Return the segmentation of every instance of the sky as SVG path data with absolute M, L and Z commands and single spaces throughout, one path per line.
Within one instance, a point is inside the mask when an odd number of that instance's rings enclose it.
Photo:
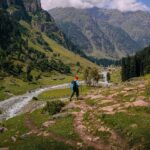
M 150 0 L 41 0 L 42 4 L 42 7 L 47 10 L 58 7 L 69 7 L 82 8 L 88 8 L 95 7 L 111 9 L 117 9 L 121 11 L 138 11 L 136 10 L 150 11 Z

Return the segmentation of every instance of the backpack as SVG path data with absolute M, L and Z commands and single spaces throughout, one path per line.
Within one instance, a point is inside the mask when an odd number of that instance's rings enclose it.
M 77 90 L 78 88 L 77 82 L 76 81 L 72 81 L 72 88 L 73 90 Z

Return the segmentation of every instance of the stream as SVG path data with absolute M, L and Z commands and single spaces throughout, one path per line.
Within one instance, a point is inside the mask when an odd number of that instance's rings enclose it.
M 70 84 L 68 83 L 65 84 L 57 85 L 53 86 L 49 86 L 44 88 L 41 88 L 34 90 L 31 91 L 26 93 L 26 94 L 18 96 L 15 96 L 1 102 L 0 103 L 0 110 L 2 110 L 2 114 L 0 116 L 0 121 L 3 120 L 7 120 L 16 116 L 24 112 L 22 111 L 25 106 L 27 106 L 27 104 L 34 98 L 32 97 L 36 97 L 40 94 L 46 91 L 57 89 L 62 89 L 69 88 Z M 107 80 L 107 72 L 102 72 L 104 81 L 99 82 L 99 84 L 103 85 L 104 86 L 108 86 L 110 85 Z M 81 81 L 80 84 L 84 85 L 84 81 Z
M 31 91 L 26 93 L 26 94 L 18 96 L 14 96 L 14 97 L 8 99 L 1 102 L 0 103 L 0 111 L 1 109 L 3 113 L 0 116 L 0 120 L 6 120 L 14 117 L 22 113 L 22 109 L 34 98 L 32 97 L 36 97 L 40 94 L 44 92 L 49 90 L 60 89 L 68 88 L 69 86 L 69 84 L 60 84 L 62 85 L 51 86 L 43 88 L 41 88 L 34 90 Z

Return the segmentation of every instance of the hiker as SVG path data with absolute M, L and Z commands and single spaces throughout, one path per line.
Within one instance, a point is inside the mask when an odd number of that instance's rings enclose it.
M 79 81 L 77 80 L 79 80 L 78 76 L 75 76 L 74 80 L 71 82 L 71 89 L 73 90 L 72 94 L 70 98 L 70 102 L 71 101 L 73 96 L 74 96 L 75 93 L 76 95 L 77 101 L 79 97 Z

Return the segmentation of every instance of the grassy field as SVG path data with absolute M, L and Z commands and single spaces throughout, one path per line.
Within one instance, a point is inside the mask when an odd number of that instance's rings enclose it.
M 79 136 L 75 133 L 73 125 L 73 118 L 74 120 L 73 116 L 67 116 L 69 117 L 61 118 L 56 120 L 56 124 L 52 125 L 54 126 L 49 127 L 48 131 L 49 131 L 56 134 L 57 135 L 59 135 L 65 138 L 71 139 L 74 140 L 80 140 Z
M 38 100 L 40 100 L 44 101 L 56 99 L 68 97 L 71 95 L 72 91 L 70 88 L 66 88 L 68 89 L 63 89 L 51 90 L 43 93 L 38 96 Z M 83 95 L 88 92 L 91 88 L 89 87 L 83 86 L 81 87 L 80 88 L 80 94 Z
M 62 149 L 67 150 L 76 149 L 72 147 L 61 142 L 55 141 L 49 138 L 46 138 L 34 136 L 26 136 L 25 138 L 21 138 L 21 136 L 30 131 L 29 130 L 26 126 L 25 123 L 25 115 L 21 115 L 21 116 L 16 117 L 8 120 L 8 121 L 3 122 L 3 124 L 1 123 L 4 127 L 8 129 L 8 130 L 0 135 L 0 148 L 3 147 L 8 147 L 13 150 L 27 150 L 25 149 L 34 150 L 43 150 L 53 149 L 51 150 Z M 64 120 L 58 120 L 55 127 L 49 128 L 50 131 L 55 132 L 56 128 L 57 129 L 57 133 L 61 135 L 61 133 L 66 137 L 71 137 L 75 138 L 78 137 L 74 134 L 72 124 L 73 118 L 71 117 L 67 118 L 62 119 Z M 50 116 L 46 114 L 41 114 L 42 110 L 37 110 L 30 114 L 30 116 L 31 118 L 37 127 L 40 128 L 42 127 L 42 124 L 50 118 Z M 13 142 L 12 137 L 15 137 L 17 141 L 15 142 Z M 65 129 L 63 132 L 62 128 L 66 128 L 66 132 Z
M 59 142 L 51 139 L 49 138 L 43 137 L 32 136 L 28 137 L 26 140 L 22 140 L 17 143 L 11 145 L 10 150 L 60 150 L 58 149 L 65 150 L 75 150 L 75 148 L 69 145 L 62 143 L 64 142 Z
M 128 113 L 117 113 L 114 115 L 104 115 L 101 119 L 109 126 L 113 128 L 119 132 L 127 139 L 130 144 L 131 147 L 135 146 L 133 145 L 138 145 L 139 148 L 139 143 L 142 150 L 149 150 L 150 148 L 150 140 L 149 142 L 150 136 L 150 114 L 150 108 L 146 107 L 134 107 L 136 108 L 132 108 L 128 109 Z
M 43 87 L 49 85 L 55 85 L 59 84 L 68 83 L 72 81 L 73 80 L 73 76 L 68 76 L 62 75 L 60 79 L 60 75 L 57 76 L 57 77 L 53 75 L 48 77 L 43 75 L 39 81 L 35 82 L 33 82 L 29 83 L 17 78 L 15 78 L 11 76 L 12 77 L 7 77 L 2 80 L 0 80 L 0 101 L 3 100 L 4 100 L 14 95 L 20 95 L 26 93 L 26 92 L 43 86 Z
M 0 147 L 12 146 L 14 142 L 12 141 L 12 137 L 14 137 L 18 138 L 23 134 L 29 131 L 25 126 L 24 124 L 25 120 L 25 119 L 24 115 L 23 115 L 16 117 L 12 119 L 9 119 L 9 120 L 2 123 L 0 123 L 3 126 L 8 129 L 7 131 L 1 134 L 0 135 Z

